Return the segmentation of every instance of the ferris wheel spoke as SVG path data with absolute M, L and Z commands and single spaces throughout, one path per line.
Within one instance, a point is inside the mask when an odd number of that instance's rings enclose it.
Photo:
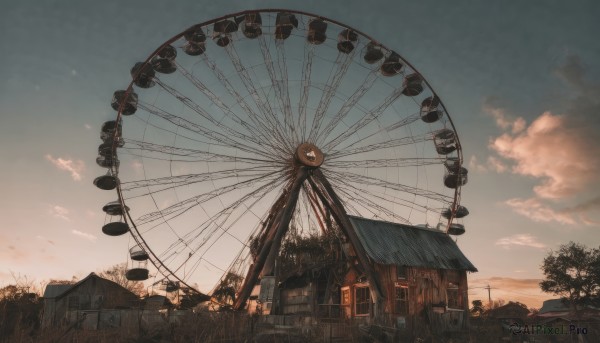
M 340 194 L 346 198 L 344 204 L 352 203 L 361 208 L 367 211 L 376 217 L 382 217 L 383 213 L 385 216 L 394 218 L 404 223 L 408 224 L 410 223 L 407 219 L 402 217 L 398 215 L 393 211 L 381 205 L 377 202 L 367 197 L 363 193 L 358 192 L 354 189 L 343 186 L 338 185 L 337 189 Z
M 362 129 L 375 120 L 394 102 L 403 95 L 403 88 L 401 87 L 394 90 L 389 96 L 385 98 L 383 102 L 364 114 L 364 116 L 342 133 L 327 143 L 324 148 L 326 151 L 334 148 Z M 420 114 L 416 113 L 400 120 L 393 126 L 396 128 L 413 122 L 420 119 Z
M 138 106 L 146 111 L 171 123 L 172 124 L 194 133 L 199 134 L 219 144 L 239 149 L 243 151 L 263 156 L 268 158 L 270 156 L 262 150 L 248 145 L 236 140 L 225 134 L 216 132 L 199 124 L 190 121 L 186 119 L 168 112 L 149 104 L 141 103 Z
M 311 83 L 312 66 L 313 62 L 315 45 L 310 44 L 306 44 L 304 50 L 304 56 L 302 72 L 302 86 L 300 89 L 300 99 L 298 105 L 298 126 L 301 131 L 301 137 L 304 142 L 306 139 L 306 115 L 307 105 Z
M 236 178 L 258 177 L 273 171 L 273 168 L 266 169 L 263 167 L 253 167 L 255 168 L 239 169 L 232 169 L 215 172 L 209 172 L 193 174 L 171 176 L 125 182 L 121 183 L 121 190 L 125 193 L 141 188 L 152 188 L 151 193 L 158 193 L 162 191 L 204 182 L 211 182 L 219 180 L 231 179 Z M 157 188 L 160 186 L 165 186 L 162 188 Z M 130 199 L 134 197 L 127 197 Z M 148 195 L 148 193 L 142 195 Z
M 265 144 L 260 139 L 256 139 L 254 135 L 250 135 L 246 133 L 243 133 L 224 124 L 220 121 L 216 119 L 199 105 L 191 99 L 170 86 L 162 82 L 158 79 L 155 79 L 156 84 L 164 89 L 184 105 L 218 128 L 223 131 L 223 135 L 232 136 L 242 141 L 255 143 L 256 145 L 261 146 Z
M 127 145 L 123 150 L 127 151 L 134 156 L 172 161 L 177 161 L 169 156 L 187 157 L 187 160 L 178 160 L 184 162 L 200 162 L 198 161 L 208 162 L 231 163 L 231 162 L 258 165 L 283 165 L 283 162 L 270 159 L 265 159 L 260 156 L 252 157 L 251 155 L 245 156 L 235 156 L 222 153 L 211 152 L 206 150 L 195 149 L 157 144 L 144 141 L 132 140 L 123 140 Z M 136 151 L 148 153 L 153 153 L 153 155 L 136 153 Z M 167 155 L 171 158 L 159 158 L 164 155 Z
M 250 231 L 250 233 L 246 239 L 240 239 L 229 233 L 229 230 L 243 218 L 247 214 L 252 212 L 249 210 L 259 203 L 262 199 L 262 197 L 275 189 L 283 183 L 285 182 L 283 181 L 272 184 L 267 187 L 263 187 L 247 194 L 241 199 L 230 206 L 213 218 L 212 223 L 215 223 L 220 216 L 222 216 L 220 223 L 212 225 L 214 226 L 207 234 L 201 235 L 207 239 L 205 239 L 198 243 L 193 251 L 196 253 L 205 247 L 204 252 L 199 255 L 203 257 L 214 245 L 222 236 L 226 234 L 232 237 L 239 242 L 242 246 L 247 247 L 247 238 L 255 231 Z M 233 210 L 253 197 L 254 201 L 242 212 L 232 219 Z M 216 231 L 220 231 L 218 235 L 214 236 Z M 191 246 L 193 240 L 189 242 Z M 196 236 L 194 240 L 198 238 Z
M 213 230 L 207 238 L 206 231 L 211 224 L 215 225 L 221 229 L 227 219 L 228 218 L 223 219 L 221 223 L 215 224 L 220 217 L 225 215 L 229 216 L 235 208 L 251 197 L 255 197 L 256 198 L 254 202 L 242 215 L 249 212 L 255 215 L 251 210 L 252 206 L 262 199 L 262 197 L 286 181 L 280 179 L 270 184 L 261 186 L 256 189 L 212 216 L 194 229 L 181 237 L 176 232 L 171 229 L 177 238 L 159 257 L 164 261 L 169 258 L 180 252 L 178 249 L 182 249 L 186 248 L 189 252 L 189 257 L 197 253 L 210 237 L 217 229 Z M 200 244 L 194 249 L 189 247 L 200 237 L 204 237 L 204 243 Z M 226 233 L 245 246 L 245 243 L 238 238 L 229 234 L 226 229 L 223 233 Z M 201 254 L 201 259 L 205 254 Z M 168 221 L 164 223 L 168 225 Z
M 271 137 L 277 141 L 277 146 L 285 146 L 285 138 L 278 127 L 268 118 L 264 118 L 253 110 L 250 105 L 239 93 L 220 69 L 217 64 L 206 56 L 203 56 L 203 60 L 210 70 L 211 69 L 223 86 L 227 89 L 229 93 L 235 97 L 236 101 L 248 116 L 248 118 L 263 129 L 264 131 L 272 133 Z M 238 67 L 243 69 L 243 66 Z
M 206 231 L 209 225 L 213 224 L 219 220 L 221 220 L 221 226 L 231 215 L 233 210 L 242 205 L 249 199 L 254 198 L 256 199 L 248 206 L 246 206 L 246 210 L 240 214 L 234 222 L 235 223 L 241 219 L 241 217 L 248 213 L 255 214 L 249 210 L 261 201 L 263 196 L 264 196 L 278 187 L 286 181 L 284 180 L 279 180 L 279 181 L 264 185 L 246 194 L 238 200 L 223 209 L 216 214 L 212 216 L 204 222 L 193 231 L 186 235 L 192 237 L 187 239 L 186 244 L 190 245 L 197 239 L 202 236 L 206 237 Z M 206 242 L 199 243 L 194 251 L 198 251 Z M 247 243 L 236 238 L 238 240 L 244 245 Z M 190 234 L 196 231 L 199 231 L 193 236 Z
M 335 63 L 337 67 L 335 70 L 332 69 L 327 82 L 324 86 L 324 89 L 322 95 L 315 113 L 315 117 L 309 135 L 309 141 L 315 141 L 319 138 L 318 133 L 325 115 L 337 91 L 353 60 L 355 49 L 349 54 L 338 52 Z
M 367 188 L 360 184 L 352 182 L 348 182 L 343 178 L 330 177 L 330 179 L 337 185 L 342 185 L 346 189 L 354 192 L 355 190 L 357 196 L 362 197 L 368 196 L 378 203 L 384 203 L 395 206 L 401 206 L 408 209 L 417 211 L 421 213 L 426 213 L 429 211 L 440 213 L 440 209 L 433 209 L 426 205 L 420 204 L 414 200 L 397 197 L 385 192 L 377 191 L 376 190 Z M 416 199 L 416 196 L 412 197 Z
M 450 203 L 454 200 L 452 197 L 439 193 L 431 191 L 384 180 L 374 177 L 367 176 L 345 171 L 335 171 L 327 169 L 326 172 L 336 177 L 345 178 L 350 181 L 356 182 L 365 185 L 379 187 L 424 197 L 444 203 Z
M 183 75 L 202 93 L 216 106 L 223 112 L 223 114 L 231 118 L 237 124 L 245 128 L 248 132 L 256 134 L 260 137 L 260 139 L 267 142 L 271 140 L 270 131 L 267 131 L 265 127 L 254 120 L 249 122 L 241 118 L 215 94 L 199 79 L 179 64 L 177 64 L 177 70 Z M 276 143 L 272 142 L 266 146 L 271 149 L 273 149 L 278 145 Z
M 267 187 L 261 188 L 247 194 L 241 199 L 221 211 L 202 224 L 199 228 L 204 228 L 187 242 L 186 246 L 188 246 L 201 237 L 203 238 L 201 242 L 197 243 L 196 247 L 190 251 L 190 257 L 193 255 L 198 255 L 198 261 L 204 259 L 206 254 L 222 236 L 227 234 L 235 239 L 242 245 L 247 248 L 248 246 L 246 243 L 249 237 L 255 233 L 258 227 L 251 231 L 245 239 L 241 240 L 228 232 L 233 225 L 241 220 L 248 213 L 255 214 L 250 210 L 262 200 L 263 196 L 272 191 L 286 181 L 282 181 Z M 253 202 L 247 206 L 245 211 L 232 220 L 228 226 L 224 223 L 229 219 L 232 214 L 232 209 L 244 204 L 249 198 L 256 198 Z M 222 216 L 224 216 L 218 224 L 214 223 Z M 210 224 L 213 224 L 213 228 L 209 230 Z M 192 267 L 194 269 L 198 267 L 197 264 Z M 219 231 L 218 235 L 214 236 L 217 231 Z M 204 246 L 205 248 L 201 250 Z
M 227 186 L 215 189 L 187 199 L 172 205 L 164 209 L 145 214 L 137 219 L 138 225 L 142 225 L 161 219 L 172 219 L 188 211 L 192 208 L 217 197 L 241 188 L 254 186 L 258 183 L 268 183 L 277 180 L 281 172 L 274 172 L 272 173 L 263 175 L 259 177 L 243 181 Z
M 290 137 L 285 137 L 285 131 L 270 105 L 268 101 L 262 99 L 268 99 L 268 98 L 261 87 L 256 87 L 246 68 L 241 61 L 234 47 L 228 45 L 225 49 L 229 56 L 245 87 L 250 94 L 259 110 L 272 126 L 273 129 L 277 131 L 283 140 L 283 143 L 288 149 L 292 149 Z
M 276 72 L 271 55 L 271 53 L 263 36 L 259 38 L 259 43 L 261 51 L 269 77 L 276 93 L 275 96 L 284 114 L 283 126 L 290 138 L 290 139 L 295 138 L 295 144 L 299 140 L 292 125 L 292 120 L 293 116 L 291 110 L 291 104 L 288 90 L 287 69 L 285 58 L 285 51 L 283 43 L 278 41 L 276 43 L 277 48 L 279 77 Z
M 294 123 L 291 102 L 289 92 L 288 74 L 286 57 L 284 41 L 276 41 L 276 48 L 278 55 L 278 66 L 281 83 L 276 83 L 277 87 L 275 88 L 279 88 L 280 97 L 283 103 L 282 107 L 284 114 L 284 126 L 289 132 L 289 136 L 294 145 L 301 144 L 298 133 L 294 127 Z
M 373 168 L 405 167 L 423 166 L 428 165 L 442 164 L 445 160 L 441 158 L 401 158 L 397 159 L 387 159 L 365 160 L 356 160 L 352 161 L 338 160 L 327 162 L 327 167 L 340 168 L 362 168 L 366 167 Z
M 322 133 L 318 135 L 319 139 L 317 142 L 320 144 L 325 140 L 337 125 L 339 125 L 353 108 L 355 108 L 357 104 L 362 98 L 365 94 L 373 85 L 377 78 L 378 74 L 377 69 L 373 69 L 367 76 L 357 89 L 344 103 L 338 112 L 336 113 L 325 127 Z
M 278 143 L 273 145 L 280 150 L 279 146 L 284 146 L 285 140 L 284 136 L 279 131 L 270 121 L 264 120 L 256 113 L 248 103 L 233 86 L 229 80 L 220 69 L 216 63 L 208 58 L 207 56 L 203 55 L 202 58 L 207 66 L 217 78 L 224 88 L 225 87 L 229 94 L 235 98 L 236 102 L 246 114 L 250 121 L 252 121 L 256 126 L 261 128 L 261 131 L 271 133 L 267 135 Z
M 364 153 L 368 153 L 383 149 L 397 148 L 401 146 L 410 145 L 434 139 L 432 135 L 430 133 L 422 135 L 405 137 L 404 137 L 366 145 L 357 147 L 350 149 L 332 150 L 327 156 L 329 161 L 338 159 L 344 157 Z M 359 139 L 349 146 L 353 146 L 360 142 L 364 141 L 366 139 Z

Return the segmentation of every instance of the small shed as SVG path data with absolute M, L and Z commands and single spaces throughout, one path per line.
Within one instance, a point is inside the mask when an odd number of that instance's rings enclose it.
M 357 217 L 349 217 L 358 237 L 374 267 L 385 296 L 384 311 L 384 321 L 397 328 L 415 332 L 422 326 L 427 326 L 434 332 L 460 331 L 466 328 L 468 319 L 467 272 L 477 272 L 476 268 L 463 254 L 451 236 L 437 229 L 388 222 Z M 369 284 L 360 271 L 356 270 L 347 274 L 341 289 L 341 299 L 350 305 L 345 315 L 352 318 L 361 317 L 374 318 L 373 306 L 369 291 Z
M 467 272 L 477 272 L 476 268 L 463 254 L 451 236 L 439 230 L 350 216 L 350 222 L 375 272 L 375 279 L 379 284 L 384 295 L 381 314 L 376 313 L 368 277 L 358 262 L 355 250 L 346 242 L 342 248 L 347 260 L 342 271 L 338 266 L 329 270 L 322 266 L 305 269 L 304 273 L 283 280 L 279 285 L 279 303 L 270 314 L 311 314 L 316 317 L 343 318 L 368 324 L 374 322 L 400 330 L 414 333 L 424 329 L 437 333 L 465 331 L 468 323 Z
M 79 320 L 78 312 L 85 313 L 85 326 L 96 330 L 99 319 L 98 311 L 105 309 L 119 309 L 130 308 L 138 306 L 139 300 L 135 294 L 114 282 L 103 278 L 91 272 L 87 277 L 74 284 L 48 284 L 44 293 L 44 311 L 42 321 L 42 327 L 46 328 L 53 327 L 75 322 Z M 78 318 L 72 318 L 73 314 L 77 314 Z
M 526 320 L 530 313 L 530 312 L 526 305 L 518 302 L 512 302 L 499 307 L 492 309 L 487 312 L 488 317 L 491 318 L 505 320 L 521 321 L 522 322 Z

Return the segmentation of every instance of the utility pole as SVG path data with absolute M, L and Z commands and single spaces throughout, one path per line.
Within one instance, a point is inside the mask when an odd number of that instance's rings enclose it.
M 489 284 L 488 283 L 487 287 L 484 287 L 484 289 L 488 290 L 488 300 L 491 308 L 492 303 L 491 298 L 491 288 Z

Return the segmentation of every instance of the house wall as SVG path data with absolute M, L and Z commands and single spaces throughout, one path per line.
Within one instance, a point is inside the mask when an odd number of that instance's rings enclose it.
M 384 305 L 384 310 L 386 317 L 382 319 L 385 324 L 413 332 L 429 322 L 435 331 L 455 331 L 466 327 L 467 316 L 465 311 L 468 307 L 466 271 L 442 270 L 422 268 L 406 268 L 404 277 L 398 276 L 396 265 L 374 265 L 375 269 L 386 297 L 386 301 Z M 356 288 L 368 286 L 367 281 L 359 276 L 355 270 L 351 270 L 346 275 L 342 289 L 342 295 L 345 288 L 350 290 L 350 305 L 345 310 L 346 317 L 355 318 L 365 317 L 356 313 Z M 396 307 L 396 288 L 406 289 L 407 294 L 407 308 L 405 313 L 399 313 Z M 455 297 L 455 305 L 448 306 L 448 301 Z M 372 305 L 371 301 L 369 317 L 373 316 Z

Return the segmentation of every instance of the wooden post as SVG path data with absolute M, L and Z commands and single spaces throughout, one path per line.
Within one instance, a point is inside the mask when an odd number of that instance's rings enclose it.
M 301 166 L 298 170 L 297 174 L 290 188 L 285 206 L 282 208 L 271 226 L 268 230 L 268 234 L 259 254 L 250 268 L 242 286 L 239 295 L 234 304 L 234 309 L 239 310 L 243 308 L 260 274 L 261 274 L 269 256 L 274 248 L 278 248 L 287 230 L 298 199 L 299 193 L 303 183 L 307 177 L 307 172 L 306 168 Z
M 365 250 L 360 242 L 355 230 L 348 217 L 344 207 L 331 185 L 320 170 L 316 169 L 308 179 L 309 182 L 321 200 L 328 208 L 350 241 L 357 255 L 360 264 L 364 271 L 366 272 L 370 287 L 369 288 L 374 304 L 374 316 L 376 320 L 383 319 L 385 297 L 375 271 L 368 258 Z M 320 189 L 315 181 L 317 181 L 324 189 L 328 197 L 325 196 L 324 192 Z

